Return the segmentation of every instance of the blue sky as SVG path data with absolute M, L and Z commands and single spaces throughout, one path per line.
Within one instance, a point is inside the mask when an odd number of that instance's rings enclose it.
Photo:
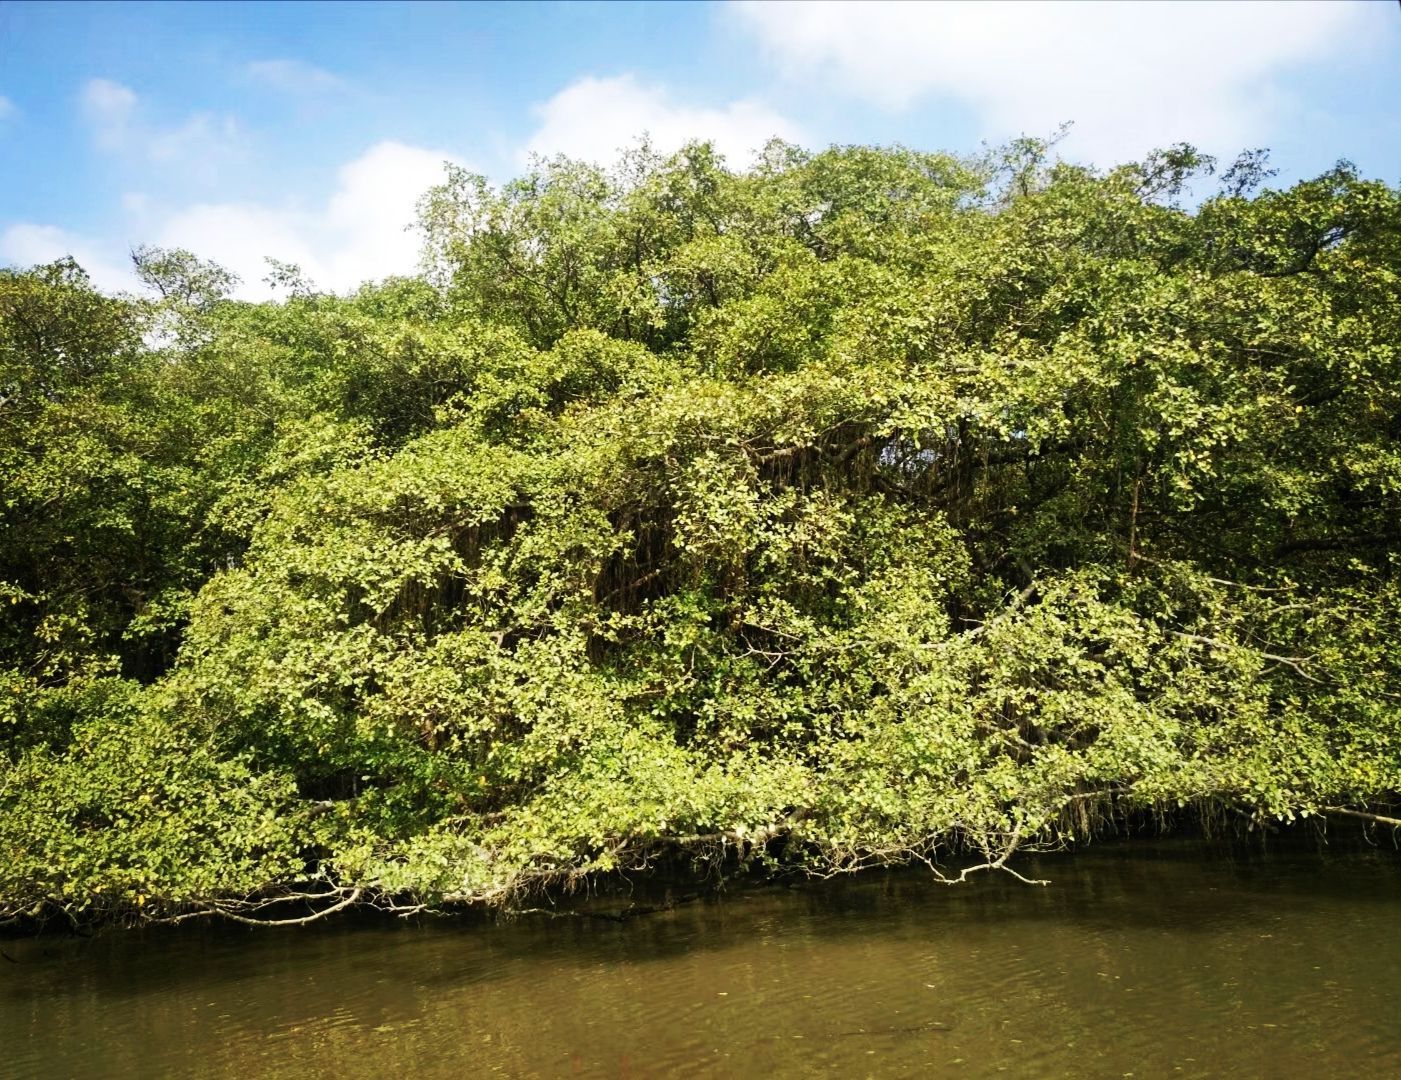
M 813 146 L 870 141 L 965 152 L 1024 133 L 1047 134 L 1064 120 L 1075 124 L 1061 148 L 1066 157 L 1108 165 L 1183 139 L 1228 159 L 1244 147 L 1269 146 L 1282 183 L 1313 174 L 1348 156 L 1370 177 L 1401 181 L 1401 12 L 1395 3 L 871 3 L 391 4 L 36 4 L 0 3 L 0 263 L 27 265 L 72 252 L 109 289 L 131 284 L 125 254 L 138 242 L 187 247 L 241 273 L 246 296 L 263 295 L 264 255 L 299 263 L 323 286 L 339 289 L 413 267 L 412 204 L 451 159 L 500 180 L 519 172 L 531 153 L 563 153 L 605 161 L 646 129 L 664 149 L 694 137 L 711 137 L 739 165 L 772 134 Z

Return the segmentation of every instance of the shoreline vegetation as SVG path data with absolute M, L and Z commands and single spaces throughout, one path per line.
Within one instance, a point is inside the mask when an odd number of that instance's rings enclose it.
M 748 170 L 732 170 L 704 143 L 664 157 L 642 143 L 608 170 L 555 158 L 500 188 L 457 168 L 420 203 L 424 272 L 328 296 L 288 265 L 270 264 L 278 302 L 237 302 L 233 275 L 184 251 L 138 249 L 142 296 L 103 296 L 74 262 L 0 271 L 0 927 L 221 919 L 286 925 L 361 906 L 406 914 L 467 907 L 523 912 L 548 891 L 667 863 L 824 876 L 911 863 L 952 884 L 980 871 L 1025 877 L 1019 857 L 1081 842 L 1128 820 L 1260 828 L 1330 817 L 1385 831 L 1401 823 L 1401 192 L 1346 165 L 1278 190 L 1260 150 L 1224 167 L 1185 145 L 1106 171 L 1057 162 L 1047 142 L 1023 140 L 974 158 L 857 146 L 812 153 L 775 141 Z

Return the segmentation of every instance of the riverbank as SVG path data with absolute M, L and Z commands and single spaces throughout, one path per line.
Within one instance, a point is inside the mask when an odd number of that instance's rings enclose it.
M 1390 816 L 1368 811 L 1348 811 L 1284 824 L 1254 822 L 1241 817 L 1131 814 L 1099 820 L 1097 837 L 1047 850 L 1031 847 L 999 867 L 974 853 L 943 852 L 939 863 L 927 865 L 915 860 L 820 874 L 777 858 L 782 847 L 775 839 L 771 853 L 737 842 L 701 862 L 680 852 L 650 858 L 641 869 L 591 873 L 523 893 L 508 903 L 459 902 L 430 905 L 372 895 L 352 886 L 300 885 L 259 897 L 192 905 L 164 912 L 147 906 L 110 907 L 98 917 L 30 917 L 0 925 L 0 940 L 13 941 L 39 936 L 185 927 L 224 923 L 267 931 L 338 923 L 355 926 L 445 920 L 470 925 L 517 919 L 570 919 L 620 923 L 663 913 L 680 906 L 768 888 L 823 890 L 836 881 L 906 875 L 952 889 L 969 888 L 985 877 L 1008 878 L 1023 887 L 1054 887 L 1060 867 L 1076 867 L 1077 860 L 1094 862 L 1102 852 L 1114 856 L 1184 847 L 1220 859 L 1258 858 L 1276 850 L 1291 855 L 1347 855 L 1363 851 L 1401 850 L 1401 835 Z

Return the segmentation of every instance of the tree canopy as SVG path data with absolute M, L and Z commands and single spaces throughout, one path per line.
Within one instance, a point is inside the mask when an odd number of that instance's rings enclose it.
M 102 296 L 71 261 L 0 274 L 0 918 L 126 914 L 278 918 L 288 898 L 371 902 L 403 911 L 458 903 L 515 904 L 526 890 L 671 857 L 754 860 L 820 874 L 919 859 L 953 880 L 954 855 L 1010 870 L 1017 851 L 1085 838 L 1104 820 L 1142 814 L 1269 821 L 1389 804 L 1401 779 L 1401 193 L 1348 167 L 1273 190 L 1260 153 L 1245 154 L 1202 199 L 1214 162 L 1185 146 L 1107 172 L 1053 161 L 1045 144 L 1024 141 L 978 159 L 858 146 L 811 153 L 774 142 L 750 169 L 732 170 L 704 143 L 665 157 L 642 145 L 609 170 L 558 158 L 499 188 L 458 169 L 423 199 L 424 273 L 328 296 L 279 265 L 285 301 L 231 301 L 232 275 L 185 252 L 138 251 L 148 297 Z

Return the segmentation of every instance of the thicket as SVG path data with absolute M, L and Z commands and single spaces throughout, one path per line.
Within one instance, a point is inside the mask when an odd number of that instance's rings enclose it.
M 731 171 L 703 144 L 666 158 L 640 147 L 610 171 L 557 159 L 500 188 L 456 170 L 422 202 L 425 274 L 328 296 L 280 265 L 281 302 L 234 302 L 232 276 L 181 251 L 138 251 L 145 296 L 102 296 L 73 262 L 0 273 L 0 919 L 225 913 L 259 921 L 355 900 L 403 910 L 470 902 L 514 906 L 528 890 L 664 858 L 757 860 L 820 874 L 920 858 L 945 878 L 967 861 L 1012 869 L 1017 851 L 1084 838 L 1104 816 L 1140 812 L 1235 814 L 1260 822 L 1345 810 L 1385 813 L 1401 783 L 1401 197 L 1348 167 L 1275 191 L 1259 154 L 1244 155 L 1203 198 L 1213 163 L 1184 146 L 1105 172 L 1050 161 L 1045 145 L 1025 141 L 978 160 L 869 147 L 806 152 L 775 142 L 751 170 Z

